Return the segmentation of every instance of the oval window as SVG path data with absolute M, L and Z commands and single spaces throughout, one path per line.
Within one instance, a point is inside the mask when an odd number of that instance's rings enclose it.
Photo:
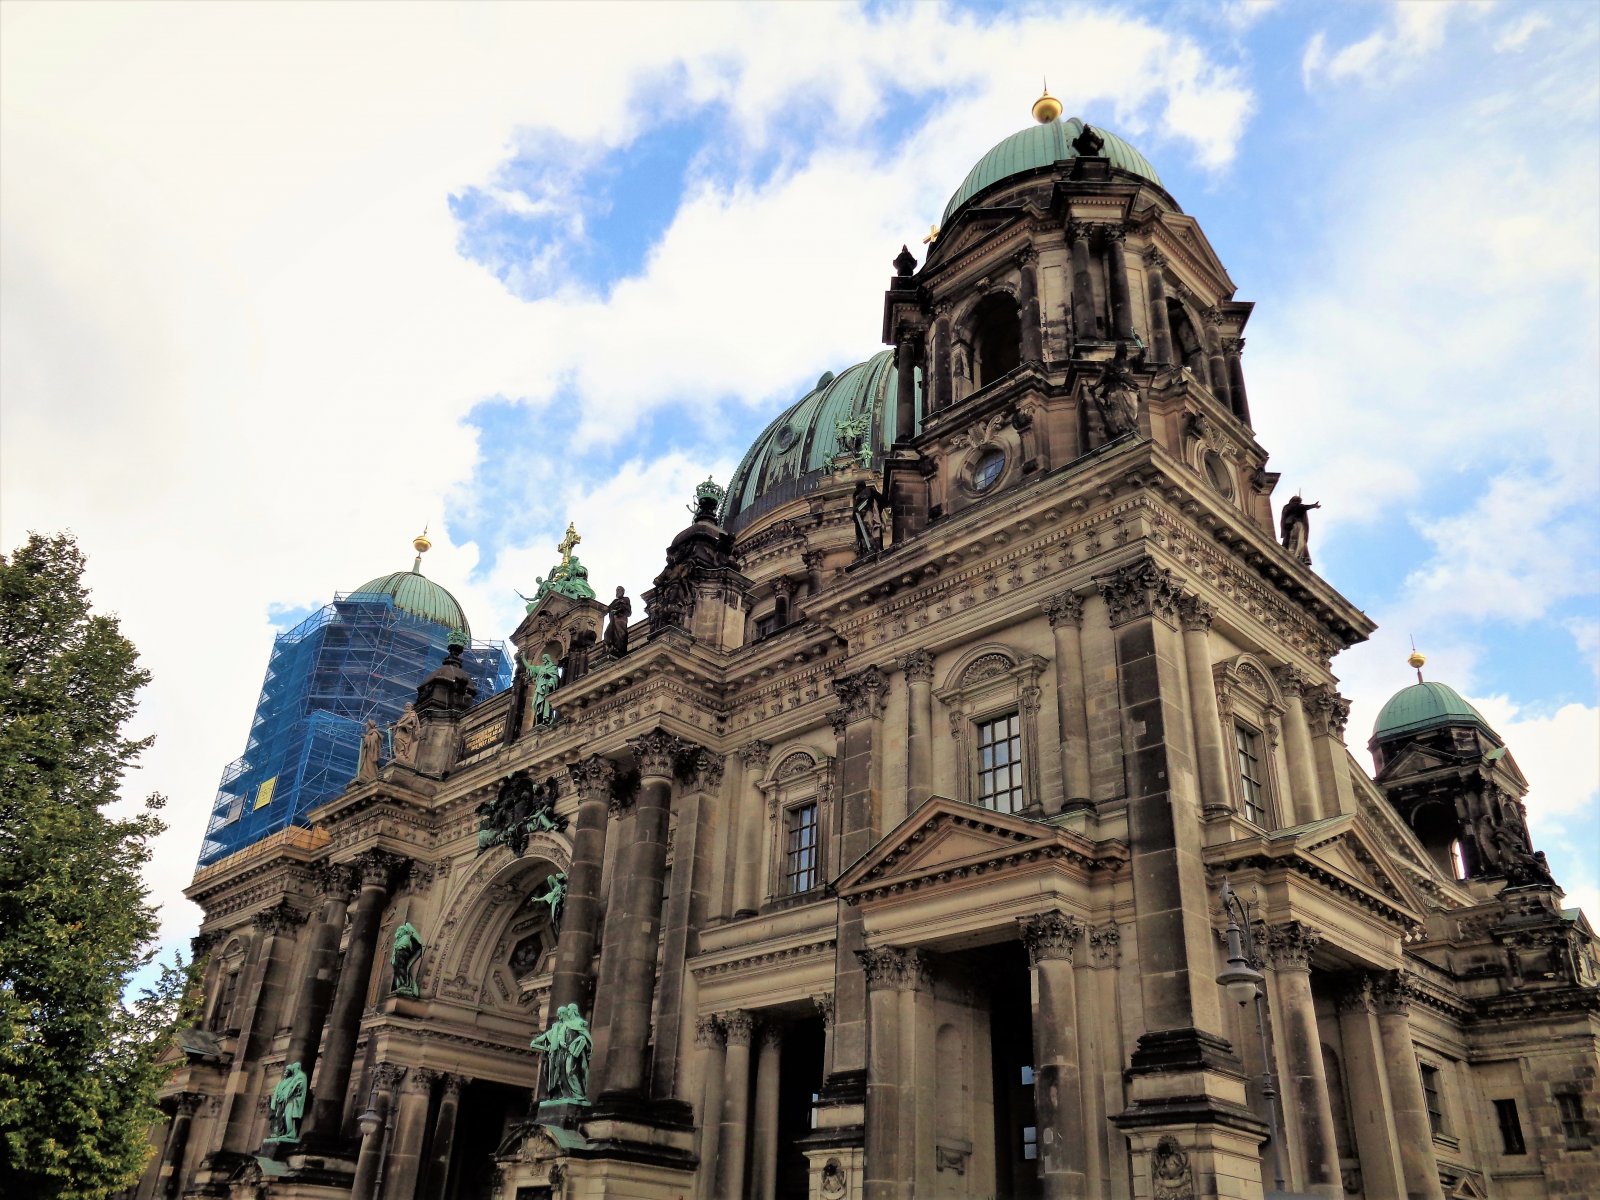
M 777 431 L 775 442 L 780 453 L 786 452 L 793 447 L 798 439 L 798 434 L 792 426 L 786 424 Z
M 1208 480 L 1215 489 L 1225 497 L 1231 499 L 1235 492 L 1231 471 L 1225 460 L 1215 451 L 1208 450 L 1204 457 L 1204 467 Z
M 983 452 L 975 462 L 972 470 L 971 485 L 976 492 L 985 492 L 997 483 L 1004 469 L 1006 458 L 1004 452 L 998 449 L 990 449 Z

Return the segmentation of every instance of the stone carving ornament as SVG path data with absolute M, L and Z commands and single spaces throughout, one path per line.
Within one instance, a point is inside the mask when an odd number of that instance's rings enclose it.
M 1196 1195 L 1188 1154 L 1176 1140 L 1169 1135 L 1161 1138 L 1151 1156 L 1151 1175 L 1153 1200 L 1193 1200 Z
M 1082 921 L 1058 911 L 1051 911 L 1024 918 L 1018 918 L 1023 942 L 1027 950 L 1031 967 L 1044 960 L 1064 960 L 1071 964 L 1075 946 L 1087 927 Z
M 1094 581 L 1107 605 L 1112 628 L 1141 617 L 1156 616 L 1174 626 L 1177 622 L 1178 603 L 1182 596 L 1181 581 L 1175 578 L 1170 570 L 1158 567 L 1152 558 L 1144 557 L 1107 575 L 1095 577 Z
M 478 853 L 482 854 L 495 846 L 506 845 L 518 859 L 527 851 L 530 834 L 537 832 L 563 832 L 568 826 L 567 818 L 554 812 L 554 808 L 559 792 L 559 785 L 554 775 L 543 784 L 535 785 L 525 768 L 509 775 L 502 782 L 494 798 L 479 805 L 476 811 L 479 816 Z

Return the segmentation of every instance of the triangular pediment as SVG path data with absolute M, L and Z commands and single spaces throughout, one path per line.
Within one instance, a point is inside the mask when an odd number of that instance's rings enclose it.
M 1399 754 L 1385 763 L 1376 778 L 1382 780 L 1420 774 L 1442 768 L 1452 768 L 1460 765 L 1460 759 L 1437 750 L 1412 743 Z
M 1179 214 L 1169 213 L 1162 215 L 1161 222 L 1168 234 L 1176 240 L 1188 254 L 1198 261 L 1219 281 L 1223 281 L 1231 285 L 1232 281 L 1224 266 L 1195 220 L 1191 217 Z
M 1120 842 L 1094 843 L 1049 824 L 989 810 L 943 797 L 934 797 L 921 806 L 836 880 L 833 888 L 841 897 L 947 874 L 962 875 L 1043 852 L 1074 857 L 1085 863 L 1099 859 L 1120 861 L 1126 858 L 1126 846 Z
M 1366 828 L 1360 817 L 1346 816 L 1335 827 L 1304 848 L 1306 852 L 1331 869 L 1420 916 L 1427 910 L 1406 872 L 1393 862 L 1379 838 Z
M 929 256 L 939 265 L 958 256 L 1024 217 L 1024 209 L 1018 208 L 969 210 L 958 217 L 952 229 L 942 232 L 935 245 L 937 251 Z

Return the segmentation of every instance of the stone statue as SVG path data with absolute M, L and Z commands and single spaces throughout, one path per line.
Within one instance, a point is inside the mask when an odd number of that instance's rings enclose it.
M 865 480 L 858 480 L 852 498 L 852 512 L 856 538 L 857 557 L 865 557 L 880 552 L 884 546 L 885 517 L 883 496 L 877 488 Z
M 392 972 L 391 994 L 416 998 L 421 994 L 416 974 L 425 946 L 417 929 L 407 919 L 395 930 L 390 957 Z
M 366 722 L 362 738 L 355 782 L 360 783 L 372 782 L 377 779 L 381 759 L 383 736 L 375 720 L 369 718 Z
M 632 605 L 623 587 L 617 586 L 614 600 L 608 605 L 608 615 L 603 637 L 603 645 L 613 659 L 620 657 L 628 652 L 628 625 L 632 612 Z
M 391 743 L 394 761 L 408 767 L 415 767 L 416 750 L 420 727 L 420 721 L 412 704 L 408 703 L 403 713 L 390 729 Z
M 1113 439 L 1131 433 L 1137 433 L 1140 404 L 1140 396 L 1137 383 L 1129 368 L 1127 356 L 1127 344 L 1119 343 L 1113 360 L 1105 367 L 1098 383 L 1090 388 L 1090 393 L 1100 413 L 1107 437 Z
M 535 726 L 547 726 L 553 724 L 556 718 L 556 711 L 549 698 L 561 683 L 559 665 L 545 652 L 536 663 L 523 655 L 518 656 L 527 674 L 531 693 L 534 722 Z
M 1074 150 L 1082 157 L 1096 157 L 1100 155 L 1104 147 L 1104 139 L 1090 125 L 1084 124 L 1081 132 L 1071 143 Z
M 530 1048 L 548 1054 L 546 1072 L 546 1095 L 549 1100 L 587 1103 L 587 1087 L 592 1040 L 587 1023 L 579 1014 L 577 1004 L 565 1004 L 558 1009 L 554 1023 L 543 1033 L 532 1040 Z
M 840 454 L 854 457 L 863 466 L 869 466 L 872 454 L 870 439 L 870 431 L 873 413 L 869 411 L 846 419 L 839 419 L 836 423 L 836 436 Z
M 269 1124 L 267 1143 L 295 1143 L 299 1141 L 299 1122 L 303 1118 L 308 1089 L 308 1081 L 299 1061 L 285 1064 L 282 1077 L 272 1090 L 268 1101 Z
M 567 873 L 559 872 L 549 877 L 547 890 L 533 898 L 535 903 L 547 905 L 552 928 L 559 934 L 567 889 Z
M 666 627 L 683 627 L 695 608 L 695 581 L 735 567 L 732 536 L 718 526 L 718 514 L 725 492 L 714 480 L 708 479 L 697 486 L 693 523 L 675 536 L 667 551 L 665 568 L 653 581 L 653 590 L 648 599 L 648 614 L 651 624 L 651 635 Z
M 1309 553 L 1309 511 L 1321 507 L 1320 502 L 1309 504 L 1304 503 L 1300 494 L 1296 493 L 1283 506 L 1280 519 L 1280 533 L 1283 546 L 1308 567 L 1313 562 Z
M 476 810 L 480 818 L 477 849 L 480 854 L 497 845 L 506 844 L 518 858 L 525 852 L 532 832 L 560 832 L 567 828 L 567 818 L 555 813 L 554 806 L 559 796 L 559 785 L 553 777 L 542 785 L 534 785 L 525 770 L 519 770 L 504 779 L 494 799 L 481 803 Z

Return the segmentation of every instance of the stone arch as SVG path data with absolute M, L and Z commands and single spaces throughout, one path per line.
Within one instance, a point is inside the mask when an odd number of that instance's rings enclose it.
M 999 674 L 1013 670 L 1020 661 L 1019 653 L 1004 643 L 989 642 L 970 649 L 953 665 L 947 673 L 941 690 L 968 687 Z
M 1242 653 L 1231 660 L 1237 684 L 1263 704 L 1281 705 L 1283 698 L 1272 672 L 1261 660 L 1248 653 Z
M 803 774 L 816 766 L 817 757 L 807 749 L 796 749 L 784 755 L 779 759 L 770 779 L 775 782 Z
M 543 832 L 532 835 L 527 853 L 518 859 L 503 845 L 489 850 L 474 865 L 445 908 L 446 915 L 437 933 L 437 942 L 425 952 L 419 978 L 425 995 L 436 995 L 469 1003 L 482 1002 L 493 984 L 491 959 L 529 893 L 539 889 L 550 875 L 568 870 L 571 859 L 570 845 L 564 836 Z M 501 1003 L 498 1007 L 517 1007 Z

